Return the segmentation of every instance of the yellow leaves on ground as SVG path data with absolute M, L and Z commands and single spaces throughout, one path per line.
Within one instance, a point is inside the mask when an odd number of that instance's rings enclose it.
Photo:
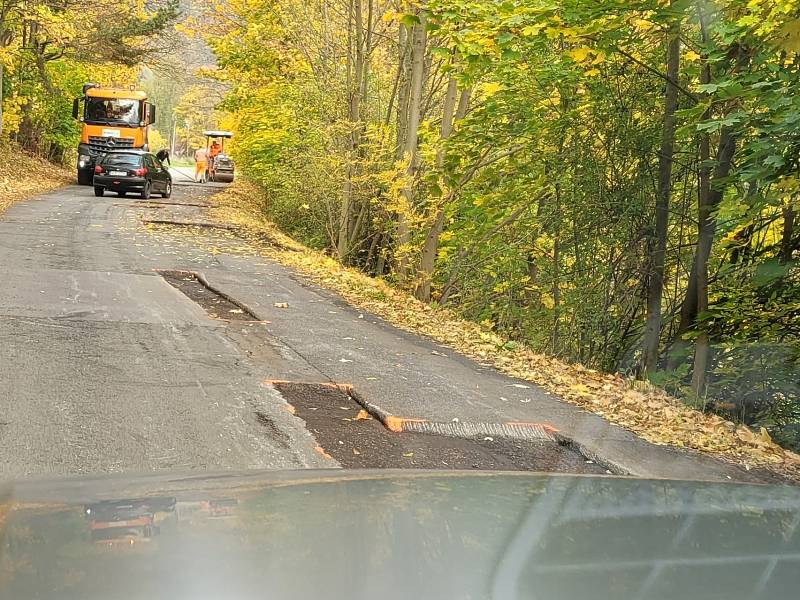
M 240 181 L 212 198 L 215 205 L 211 216 L 242 227 L 257 252 L 295 269 L 319 284 L 337 292 L 353 306 L 369 311 L 408 331 L 427 336 L 468 356 L 492 363 L 497 369 L 511 376 L 533 382 L 562 399 L 602 416 L 611 422 L 629 429 L 650 442 L 698 450 L 747 467 L 761 467 L 791 478 L 800 479 L 800 456 L 782 448 L 771 440 L 766 429 L 757 433 L 712 414 L 707 414 L 689 407 L 665 392 L 646 383 L 630 381 L 617 374 L 605 374 L 577 365 L 571 365 L 534 352 L 520 343 L 511 343 L 485 326 L 461 319 L 449 311 L 419 302 L 405 292 L 339 263 L 321 252 L 310 250 L 280 232 L 257 211 L 259 189 Z
M 360 409 L 355 418 L 356 421 L 367 420 L 371 419 L 371 417 L 367 411 L 363 409 Z
M 24 153 L 14 146 L 6 142 L 0 148 L 0 214 L 13 203 L 58 188 L 71 182 L 71 177 L 68 171 L 44 160 Z

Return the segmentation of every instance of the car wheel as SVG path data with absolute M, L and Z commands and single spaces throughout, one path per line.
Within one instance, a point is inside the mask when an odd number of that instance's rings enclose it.
M 141 198 L 147 200 L 151 198 L 151 185 L 149 181 L 148 180 L 145 184 L 143 191 L 141 193 Z
M 104 188 L 100 186 L 95 186 L 94 188 L 94 192 L 95 196 L 100 197 L 104 196 Z
M 82 169 L 77 169 L 77 181 L 78 185 L 87 186 L 92 185 L 93 175 L 93 171 Z
M 170 198 L 172 193 L 172 183 L 168 181 L 165 185 L 165 192 L 161 194 L 163 198 Z
M 127 193 L 123 191 L 119 191 L 121 192 L 118 192 L 118 196 L 120 197 L 124 197 L 128 194 Z

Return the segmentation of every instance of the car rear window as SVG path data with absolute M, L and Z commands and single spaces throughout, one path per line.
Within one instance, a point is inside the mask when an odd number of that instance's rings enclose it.
M 102 164 L 108 166 L 114 166 L 137 167 L 141 166 L 141 162 L 142 158 L 141 155 L 129 154 L 109 154 L 102 160 Z

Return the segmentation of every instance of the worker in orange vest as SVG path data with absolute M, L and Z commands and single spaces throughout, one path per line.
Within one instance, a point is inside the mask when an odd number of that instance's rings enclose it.
M 194 152 L 195 168 L 195 173 L 194 177 L 195 181 L 203 183 L 205 179 L 208 163 L 206 148 L 201 147 Z
M 213 141 L 209 149 L 208 153 L 208 157 L 209 175 L 212 181 L 214 180 L 215 168 L 215 162 L 216 158 L 221 152 L 221 146 L 217 141 Z

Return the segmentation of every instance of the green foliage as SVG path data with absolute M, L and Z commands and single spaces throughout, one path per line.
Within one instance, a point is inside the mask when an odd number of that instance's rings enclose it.
M 430 0 L 375 19 L 359 33 L 352 19 L 331 16 L 324 1 L 306 9 L 299 2 L 259 0 L 229 4 L 237 19 L 206 16 L 222 79 L 233 85 L 224 106 L 234 115 L 238 134 L 237 156 L 245 170 L 266 189 L 265 211 L 284 228 L 317 246 L 340 252 L 341 215 L 366 214 L 347 262 L 390 277 L 412 289 L 430 280 L 433 299 L 538 349 L 603 370 L 637 372 L 655 236 L 655 206 L 664 129 L 665 52 L 668 29 L 679 25 L 682 39 L 665 264 L 661 337 L 664 370 L 649 377 L 682 394 L 691 376 L 691 346 L 703 330 L 712 338 L 707 390 L 695 402 L 741 421 L 763 424 L 790 442 L 798 420 L 798 255 L 800 239 L 798 159 L 800 12 L 796 1 L 525 0 L 520 2 Z M 710 184 L 722 197 L 714 208 L 708 310 L 682 324 L 681 308 L 687 306 L 697 241 L 699 175 L 704 168 L 714 171 L 723 132 L 735 143 L 733 166 Z M 428 38 L 418 147 L 404 156 L 411 59 L 409 36 L 424 22 Z M 365 93 L 354 123 L 356 43 L 372 29 Z M 448 79 L 455 79 L 458 94 L 471 91 L 469 110 L 454 121 L 452 133 L 443 135 Z M 432 246 L 436 259 L 432 272 L 426 272 L 422 258 Z M 702 165 L 699 140 L 708 140 L 712 158 Z M 677 351 L 667 365 L 667 350 Z
M 157 0 L 144 9 L 137 1 L 84 3 L 41 0 L 22 2 L 7 0 L 0 15 L 0 58 L 3 64 L 3 135 L 12 137 L 25 149 L 41 154 L 55 161 L 63 161 L 73 152 L 78 140 L 78 129 L 70 116 L 72 100 L 80 94 L 82 85 L 90 81 L 108 84 L 128 84 L 135 80 L 135 67 L 158 56 L 167 46 L 166 41 L 155 45 L 154 38 L 165 33 L 179 16 L 179 0 Z

